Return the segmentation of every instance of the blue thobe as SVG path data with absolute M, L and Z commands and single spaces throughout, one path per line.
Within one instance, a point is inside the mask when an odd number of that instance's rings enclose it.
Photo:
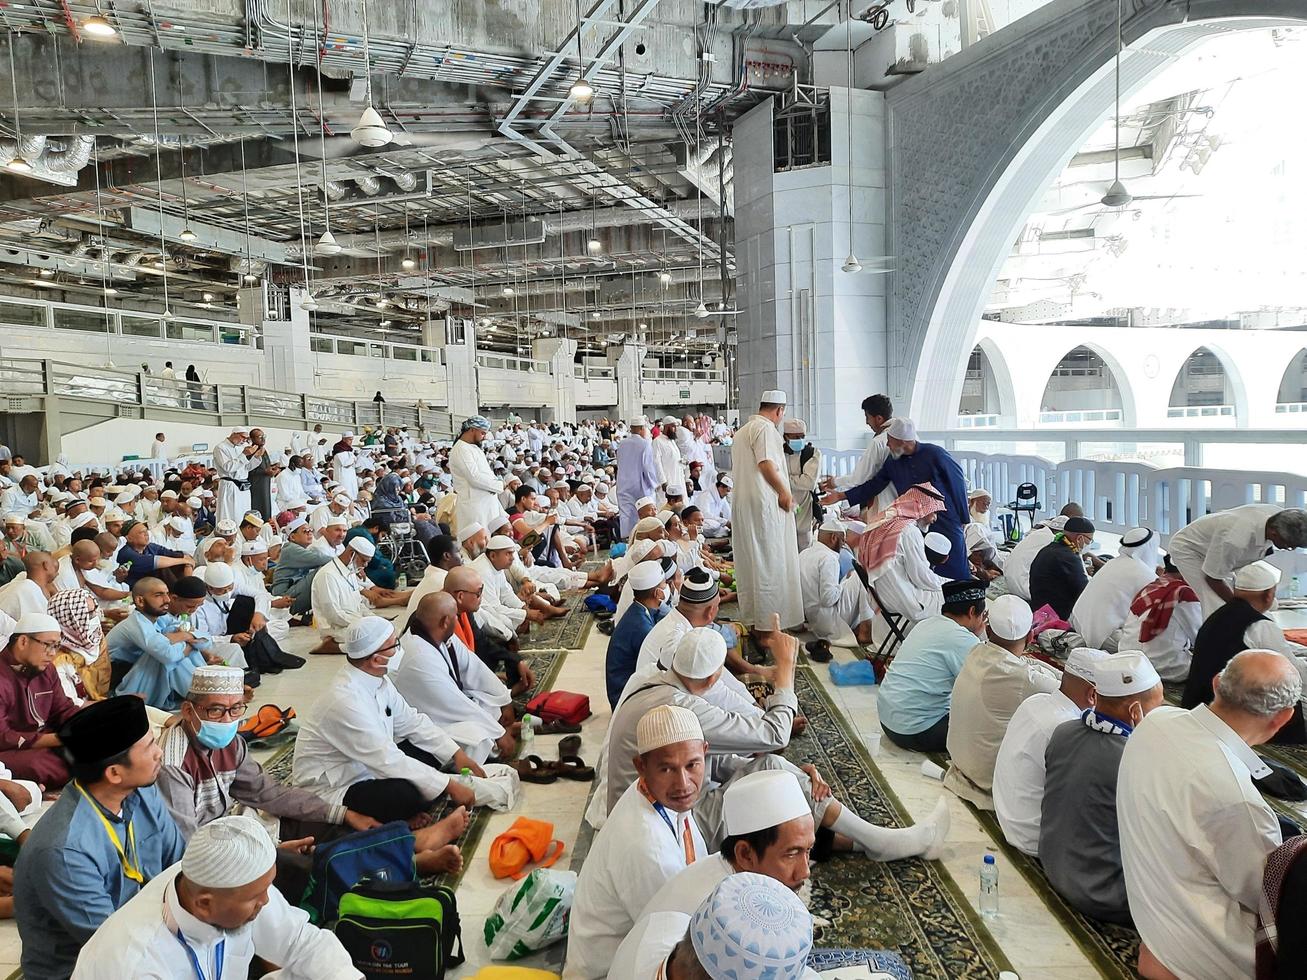
M 61 980 L 71 974 L 79 951 L 101 924 L 139 891 L 140 885 L 123 873 L 122 864 L 100 816 L 107 820 L 133 865 L 140 870 L 146 882 L 181 859 L 185 841 L 154 786 L 139 788 L 124 800 L 121 815 L 112 815 L 84 796 L 71 782 L 36 824 L 19 853 L 14 874 L 15 915 L 21 940 L 23 976 L 31 980 Z
M 965 476 L 957 461 L 941 446 L 917 442 L 915 453 L 897 458 L 890 457 L 870 480 L 845 492 L 848 501 L 858 507 L 865 506 L 891 484 L 900 495 L 916 484 L 929 483 L 943 495 L 945 506 L 932 529 L 949 538 L 952 547 L 947 561 L 935 569 L 937 573 L 951 580 L 971 579 L 964 529 L 970 519 Z
M 671 609 L 666 603 L 653 612 L 640 603 L 634 601 L 622 617 L 610 636 L 605 665 L 606 687 L 610 708 L 615 708 L 622 692 L 636 669 L 639 652 L 645 638 L 652 629 Z
M 625 538 L 631 534 L 638 519 L 636 501 L 643 497 L 652 497 L 658 483 L 656 466 L 651 440 L 631 434 L 618 445 L 616 456 L 617 464 L 617 492 L 620 511 L 620 533 Z
M 139 694 L 152 706 L 166 711 L 176 711 L 188 692 L 194 670 L 206 663 L 202 653 L 189 649 L 186 643 L 172 643 L 162 634 L 182 629 L 180 620 L 168 613 L 153 621 L 136 610 L 130 616 L 112 629 L 107 638 L 110 659 L 134 665 L 116 689 L 116 694 Z

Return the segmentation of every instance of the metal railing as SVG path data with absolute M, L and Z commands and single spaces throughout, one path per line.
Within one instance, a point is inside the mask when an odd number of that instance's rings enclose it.
M 1000 424 L 1000 416 L 996 414 L 974 414 L 972 415 L 959 415 L 957 418 L 957 424 L 959 428 L 977 428 L 994 427 Z
M 1172 406 L 1167 408 L 1167 418 L 1210 418 L 1223 417 L 1232 418 L 1236 415 L 1234 405 L 1212 405 L 1210 406 Z
M 166 320 L 157 314 L 68 303 L 4 297 L 0 301 L 0 325 L 28 329 L 53 329 L 122 337 L 185 343 L 191 342 L 243 346 L 255 346 L 256 333 L 249 325 L 181 316 Z
M 1039 422 L 1043 424 L 1078 424 L 1115 421 L 1119 422 L 1122 418 L 1122 413 L 1120 409 L 1106 409 L 1103 410 L 1040 411 Z
M 148 409 L 154 416 L 161 412 L 206 415 L 205 424 L 249 423 L 259 421 L 282 428 L 310 428 L 316 423 L 342 428 L 408 425 L 422 427 L 433 437 L 452 435 L 452 419 L 448 410 L 427 408 L 421 401 L 411 404 L 345 400 L 289 393 L 250 386 L 190 382 L 106 368 L 85 367 L 47 359 L 1 358 L 0 363 L 0 392 L 13 397 L 56 396 L 62 399 L 100 403 L 112 406 L 107 415 L 124 414 L 123 407 L 138 406 L 144 418 Z

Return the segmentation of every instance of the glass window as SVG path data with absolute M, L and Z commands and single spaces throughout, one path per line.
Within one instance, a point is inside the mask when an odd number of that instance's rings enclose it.
M 21 326 L 45 326 L 45 311 L 44 307 L 8 302 L 0 302 L 0 322 Z
M 332 339 L 328 337 L 317 335 L 312 335 L 310 339 L 311 350 L 316 353 L 334 353 L 334 347 Z
M 101 311 L 69 309 L 56 307 L 53 311 L 53 320 L 55 328 L 93 332 L 102 332 L 106 331 L 107 314 Z
M 397 360 L 412 361 L 416 361 L 418 352 L 416 348 L 397 346 L 392 346 L 391 350 L 393 359 Z
M 159 338 L 160 334 L 160 321 L 157 319 L 124 314 L 120 316 L 121 333 L 126 336 L 131 336 Z
M 219 325 L 219 342 L 224 344 L 233 345 L 246 345 L 248 341 L 246 332 L 236 327 Z
M 429 348 L 422 348 L 420 351 L 422 361 L 428 363 L 440 363 L 440 350 Z
M 368 344 L 361 342 L 337 339 L 337 352 L 344 355 L 357 356 L 368 356 Z
M 166 322 L 166 335 L 167 339 L 213 342 L 214 332 L 212 325 L 192 323 L 180 321 Z

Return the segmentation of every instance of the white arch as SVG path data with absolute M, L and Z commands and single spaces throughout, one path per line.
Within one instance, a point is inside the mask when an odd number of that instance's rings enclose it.
M 1189 360 L 1197 353 L 1204 350 L 1216 357 L 1223 369 L 1226 383 L 1232 399 L 1237 427 L 1246 427 L 1249 423 L 1249 395 L 1242 374 L 1235 359 L 1218 344 L 1206 342 L 1195 346 L 1184 357 L 1172 378 L 1171 389 L 1168 389 L 1168 402 L 1170 394 Z
M 1011 371 L 1003 350 L 991 337 L 979 337 L 976 345 L 989 369 L 989 373 L 994 383 L 999 405 L 1000 421 L 1002 425 L 1015 425 L 1017 418 L 1017 397 Z
M 897 396 L 909 395 L 913 415 L 928 427 L 946 427 L 960 396 L 962 377 L 955 369 L 973 347 L 977 323 L 1008 249 L 1040 194 L 1102 120 L 1113 103 L 1115 85 L 1112 70 L 1117 0 L 1058 0 L 892 91 L 889 97 L 894 194 L 889 233 L 897 262 L 889 321 L 898 324 L 897 348 L 902 356 L 893 384 Z M 1121 58 L 1122 94 L 1131 95 L 1164 69 L 1176 57 L 1214 33 L 1301 23 L 1307 16 L 1302 0 L 1131 0 L 1123 36 L 1132 45 Z M 998 118 L 982 106 L 1017 106 Z
M 1135 393 L 1130 375 L 1116 355 L 1108 348 L 1092 340 L 1085 340 L 1064 351 L 1054 363 L 1039 394 L 1041 399 L 1052 377 L 1052 372 L 1068 354 L 1081 347 L 1091 352 L 1100 358 L 1111 374 L 1121 401 L 1122 425 L 1127 428 L 1136 425 L 1138 417 Z

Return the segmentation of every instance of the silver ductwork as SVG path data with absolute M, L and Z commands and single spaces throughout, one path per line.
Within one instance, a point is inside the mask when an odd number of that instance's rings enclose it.
M 391 178 L 399 190 L 407 193 L 415 190 L 418 185 L 418 178 L 416 174 L 408 171 L 402 171 L 391 176 Z
M 9 161 L 20 155 L 31 167 L 31 172 L 25 176 L 67 186 L 75 186 L 76 174 L 89 162 L 95 143 L 92 136 L 76 136 L 64 138 L 50 138 L 44 135 L 25 136 L 18 140 L 0 140 L 0 160 Z
M 342 199 L 347 192 L 345 185 L 339 181 L 331 180 L 327 180 L 324 184 L 324 192 L 327 198 L 332 201 L 337 201 Z
M 362 174 L 351 178 L 360 191 L 369 196 L 375 196 L 381 191 L 381 181 L 377 176 L 369 174 Z

